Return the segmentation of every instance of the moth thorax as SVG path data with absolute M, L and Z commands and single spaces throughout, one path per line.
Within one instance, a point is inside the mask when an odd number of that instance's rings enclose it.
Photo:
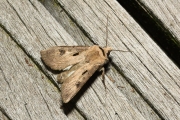
M 108 55 L 109 55 L 109 54 L 112 50 L 112 48 L 108 47 L 104 47 L 103 49 L 105 54 Z

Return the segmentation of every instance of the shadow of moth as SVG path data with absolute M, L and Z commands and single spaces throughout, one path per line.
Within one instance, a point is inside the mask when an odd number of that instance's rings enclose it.
M 103 66 L 109 61 L 108 56 L 111 50 L 113 50 L 109 47 L 105 47 L 103 48 L 96 45 L 94 45 L 89 47 L 85 46 L 58 46 L 52 47 L 46 50 L 42 50 L 40 53 L 41 57 L 45 64 L 53 70 L 62 70 L 62 71 L 57 77 L 59 83 L 62 83 L 61 89 L 61 93 L 62 99 L 64 103 L 68 103 L 77 93 L 87 81 L 95 72 L 102 69 L 104 74 L 104 70 Z

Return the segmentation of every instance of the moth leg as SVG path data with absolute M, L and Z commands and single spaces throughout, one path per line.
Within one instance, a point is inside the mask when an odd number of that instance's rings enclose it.
M 102 78 L 102 81 L 105 88 L 106 90 L 105 79 L 105 68 L 103 67 L 99 70 L 102 71 L 102 76 L 101 74 Z
M 111 77 L 107 75 L 107 77 L 108 77 L 110 81 L 114 83 L 115 81 L 115 80 L 111 78 Z

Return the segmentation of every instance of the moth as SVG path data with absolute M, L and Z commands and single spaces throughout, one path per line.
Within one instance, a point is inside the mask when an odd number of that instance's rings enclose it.
M 41 57 L 45 64 L 53 70 L 59 70 L 63 71 L 59 74 L 58 73 L 57 79 L 59 83 L 62 83 L 61 89 L 61 93 L 62 99 L 64 103 L 68 103 L 77 93 L 88 80 L 96 71 L 101 70 L 102 70 L 104 74 L 104 70 L 103 66 L 109 61 L 108 56 L 110 52 L 113 50 L 109 47 L 99 47 L 98 45 L 94 45 L 89 47 L 87 46 L 58 46 L 52 47 L 46 50 L 42 50 L 40 53 Z
M 101 47 L 97 45 L 89 46 L 58 46 L 52 47 L 46 50 L 42 50 L 40 53 L 41 57 L 45 64 L 53 70 L 58 70 L 62 71 L 57 77 L 58 82 L 62 84 L 61 87 L 61 93 L 62 99 L 64 103 L 68 103 L 78 92 L 82 87 L 95 72 L 98 71 L 102 70 L 102 75 L 104 80 L 104 71 L 105 71 L 103 66 L 109 61 L 108 57 L 110 52 L 113 50 L 110 48 L 111 47 L 107 47 L 108 29 L 107 31 L 108 22 L 108 18 L 107 16 L 106 36 L 106 47 Z M 113 51 L 123 51 L 121 50 L 114 50 Z

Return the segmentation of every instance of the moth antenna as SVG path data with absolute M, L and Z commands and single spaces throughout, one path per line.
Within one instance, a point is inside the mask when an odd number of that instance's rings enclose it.
M 107 47 L 108 39 L 108 29 L 109 19 L 109 15 L 107 15 L 107 19 L 106 28 L 106 40 L 105 38 L 106 42 L 106 46 L 104 47 Z M 110 51 L 115 51 L 128 52 L 133 52 L 131 51 L 118 50 L 112 50 Z
M 133 52 L 131 51 L 120 50 L 112 50 L 110 51 L 115 51 L 126 52 Z
M 104 47 L 107 47 L 107 43 L 108 35 L 108 22 L 109 18 L 108 20 L 109 16 L 107 14 L 107 18 L 106 31 L 106 40 L 105 38 L 106 42 L 106 46 Z

